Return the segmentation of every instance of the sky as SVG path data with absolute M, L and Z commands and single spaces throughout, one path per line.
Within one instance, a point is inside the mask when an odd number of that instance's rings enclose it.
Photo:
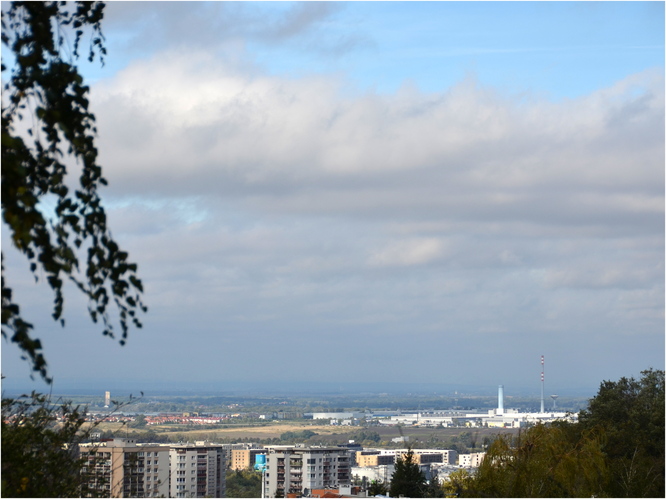
M 596 391 L 600 382 L 664 367 L 664 8 L 663 2 L 389 2 L 345 3 L 109 2 L 103 24 L 108 54 L 104 65 L 80 63 L 91 90 L 91 107 L 97 118 L 99 157 L 110 186 L 102 191 L 113 236 L 138 264 L 149 312 L 122 348 L 88 320 L 85 301 L 72 286 L 67 289 L 64 330 L 50 319 L 51 298 L 44 283 L 34 283 L 25 261 L 12 249 L 3 225 L 2 240 L 8 284 L 43 344 L 55 388 L 80 384 L 100 391 L 122 384 L 138 391 L 158 387 L 230 386 L 238 382 L 279 385 L 296 382 L 343 384 L 361 382 L 440 383 L 453 386 L 505 386 L 505 393 L 540 390 L 540 356 L 545 354 L 546 392 Z M 2 341 L 3 387 L 44 386 L 30 381 L 28 367 L 12 344 Z

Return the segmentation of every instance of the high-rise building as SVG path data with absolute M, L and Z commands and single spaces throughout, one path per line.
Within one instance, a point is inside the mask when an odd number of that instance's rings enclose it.
M 336 488 L 351 485 L 351 473 L 349 449 L 336 447 L 270 446 L 266 446 L 266 458 L 267 464 L 264 476 L 264 488 L 263 497 L 286 497 L 286 494 L 297 494 L 305 496 L 313 489 Z
M 232 444 L 220 444 L 224 450 L 225 454 L 225 466 L 227 469 L 231 469 L 233 465 L 233 459 L 232 454 L 233 450 L 261 449 L 261 452 L 265 452 L 263 450 L 264 446 L 258 443 L 236 443 Z
M 208 444 L 204 442 L 197 442 L 193 444 L 171 446 L 169 456 L 171 472 L 169 497 L 207 497 L 220 498 L 225 496 L 226 481 L 225 476 L 225 451 L 222 445 Z
M 111 404 L 110 391 L 106 391 L 105 394 L 105 403 L 104 407 L 108 408 L 110 405 Z
M 265 454 L 265 449 L 231 449 L 231 462 L 230 469 L 235 470 L 243 470 L 251 468 L 255 465 L 257 455 Z
M 169 448 L 153 444 L 137 444 L 134 439 L 127 439 L 118 438 L 79 446 L 81 457 L 86 460 L 82 471 L 88 483 L 88 487 L 92 494 L 108 497 L 163 497 L 169 495 Z

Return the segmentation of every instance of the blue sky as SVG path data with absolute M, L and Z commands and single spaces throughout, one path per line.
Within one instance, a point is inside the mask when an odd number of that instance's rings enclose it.
M 307 43 L 273 46 L 255 45 L 257 60 L 276 74 L 292 75 L 307 72 L 342 71 L 360 87 L 381 92 L 393 92 L 408 80 L 427 92 L 441 92 L 470 73 L 476 75 L 480 81 L 513 92 L 535 91 L 544 92 L 551 98 L 577 97 L 615 81 L 630 71 L 635 72 L 652 65 L 663 53 L 664 5 L 658 2 L 639 4 L 620 2 L 606 4 L 567 2 L 448 2 L 401 2 L 376 4 L 375 3 L 346 4 L 335 13 L 333 19 L 321 22 L 326 29 L 326 36 L 315 42 L 330 46 L 354 44 L 356 50 L 337 54 L 334 58 L 322 58 L 320 52 L 307 50 Z M 289 8 L 285 6 L 269 6 L 268 10 Z
M 98 121 L 100 154 L 110 186 L 103 192 L 114 236 L 139 264 L 150 312 L 123 349 L 100 335 L 86 318 L 85 304 L 71 289 L 66 306 L 68 328 L 61 330 L 48 319 L 49 294 L 34 284 L 2 232 L 7 274 L 26 315 L 35 323 L 57 383 L 75 383 L 85 370 L 103 386 L 111 379 L 141 388 L 150 383 L 260 381 L 265 370 L 281 366 L 270 378 L 276 381 L 330 381 L 316 366 L 323 354 L 340 368 L 337 381 L 424 381 L 417 365 L 428 366 L 428 382 L 467 385 L 518 387 L 538 392 L 539 356 L 545 354 L 552 390 L 595 389 L 601 380 L 638 375 L 643 368 L 664 368 L 664 3 L 655 2 L 462 2 L 274 3 L 110 2 L 103 25 L 109 53 L 105 67 L 81 65 L 91 84 L 91 104 Z M 28 372 L 11 345 L 2 345 L 4 384 L 23 383 Z

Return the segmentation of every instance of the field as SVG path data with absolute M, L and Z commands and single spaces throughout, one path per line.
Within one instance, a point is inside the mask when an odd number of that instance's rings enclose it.
M 480 428 L 447 428 L 407 427 L 384 426 L 360 427 L 321 425 L 288 421 L 290 422 L 269 422 L 261 425 L 224 427 L 212 429 L 208 427 L 199 428 L 182 425 L 166 425 L 148 426 L 144 429 L 129 428 L 119 423 L 103 423 L 99 425 L 99 431 L 113 431 L 116 436 L 123 435 L 136 435 L 150 431 L 160 435 L 168 434 L 170 436 L 180 435 L 185 440 L 254 440 L 258 441 L 276 438 L 287 432 L 292 432 L 296 433 L 309 430 L 317 434 L 316 440 L 333 443 L 352 439 L 361 432 L 379 434 L 382 440 L 388 441 L 400 436 L 400 431 L 412 441 L 426 442 L 454 438 L 465 432 L 470 434 L 481 440 L 485 437 L 494 436 L 500 433 L 514 433 L 518 431 L 514 429 Z

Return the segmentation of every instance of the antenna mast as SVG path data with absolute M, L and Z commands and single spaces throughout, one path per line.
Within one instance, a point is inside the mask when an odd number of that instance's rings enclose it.
M 542 367 L 541 376 L 541 403 L 540 412 L 543 413 L 545 412 L 544 401 L 544 357 L 545 356 L 541 355 L 541 369 Z

